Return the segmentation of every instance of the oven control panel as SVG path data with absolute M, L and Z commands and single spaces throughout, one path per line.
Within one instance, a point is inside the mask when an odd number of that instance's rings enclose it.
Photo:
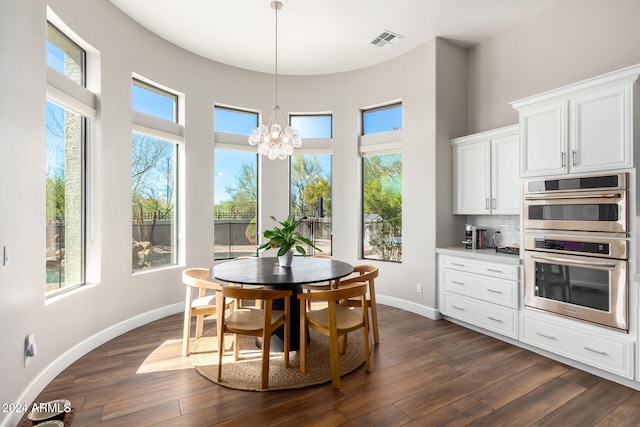
M 559 250 L 582 253 L 599 254 L 607 255 L 610 254 L 610 247 L 609 243 L 601 243 L 574 241 L 557 239 L 535 239 L 535 248 L 538 249 Z
M 563 236 L 548 234 L 524 234 L 524 246 L 525 250 L 553 253 L 559 253 L 581 255 L 614 259 L 628 259 L 628 243 L 625 239 L 605 238 L 574 236 Z

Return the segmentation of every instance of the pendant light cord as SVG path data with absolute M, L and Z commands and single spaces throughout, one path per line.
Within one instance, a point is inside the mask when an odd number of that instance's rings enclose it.
M 282 6 L 282 4 L 278 2 L 272 2 L 272 6 L 275 10 L 275 105 L 279 107 L 278 100 L 278 11 Z

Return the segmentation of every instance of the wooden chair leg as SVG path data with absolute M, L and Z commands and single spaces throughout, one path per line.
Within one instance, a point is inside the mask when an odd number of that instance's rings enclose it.
M 184 319 L 183 334 L 183 338 L 182 355 L 185 356 L 189 355 L 190 340 L 191 318 L 191 311 L 192 289 L 190 286 L 186 286 L 185 306 Z
M 263 331 L 262 342 L 261 381 L 261 389 L 266 389 L 268 386 L 269 373 L 270 351 L 270 343 L 271 337 L 266 328 Z
M 196 316 L 196 332 L 195 337 L 198 338 L 202 336 L 204 331 L 204 315 L 198 315 L 200 316 Z
M 183 332 L 183 336 L 182 355 L 185 356 L 189 355 L 190 343 L 190 332 L 191 322 L 190 309 L 185 309 L 184 322 Z
M 301 299 L 300 304 L 300 354 L 299 352 L 300 360 L 300 370 L 302 373 L 306 373 L 306 367 L 307 335 L 306 314 L 305 305 L 305 301 Z
M 338 342 L 339 338 L 333 334 L 330 338 L 330 359 L 332 378 L 332 384 L 333 388 L 340 388 L 340 377 L 339 354 L 339 346 Z
M 379 342 L 378 320 L 377 315 L 377 311 L 376 306 L 375 297 L 372 296 L 372 300 L 371 298 L 367 303 L 369 309 L 370 307 L 371 311 L 371 322 L 370 322 L 373 330 L 374 340 L 374 344 L 378 344 Z
M 233 346 L 234 360 L 237 361 L 239 360 L 239 345 L 238 336 L 239 335 L 235 334 L 233 336 Z
M 219 324 L 217 328 L 218 346 L 218 366 L 217 379 L 218 383 L 221 380 L 222 362 L 224 351 L 224 334 L 223 330 L 224 326 Z M 217 317 L 220 318 L 220 316 Z
M 363 328 L 364 338 L 365 361 L 366 370 L 367 372 L 371 372 L 370 354 L 370 347 L 368 329 L 367 327 Z

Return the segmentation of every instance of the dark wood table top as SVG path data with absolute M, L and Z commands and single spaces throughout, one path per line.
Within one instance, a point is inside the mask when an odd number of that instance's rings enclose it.
M 333 280 L 346 276 L 353 272 L 353 266 L 345 262 L 330 259 L 298 256 L 294 256 L 292 266 L 288 268 L 278 266 L 277 257 L 260 257 L 238 260 L 234 260 L 216 265 L 210 270 L 210 275 L 216 279 L 233 283 L 255 285 L 275 285 L 279 286 L 286 285 L 297 285 L 315 283 Z

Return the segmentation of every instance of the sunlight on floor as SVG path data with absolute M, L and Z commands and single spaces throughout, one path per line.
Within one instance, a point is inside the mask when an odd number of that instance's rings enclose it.
M 165 341 L 153 351 L 144 361 L 136 372 L 137 374 L 190 369 L 194 369 L 189 356 L 185 357 L 181 354 L 182 339 L 173 339 Z

